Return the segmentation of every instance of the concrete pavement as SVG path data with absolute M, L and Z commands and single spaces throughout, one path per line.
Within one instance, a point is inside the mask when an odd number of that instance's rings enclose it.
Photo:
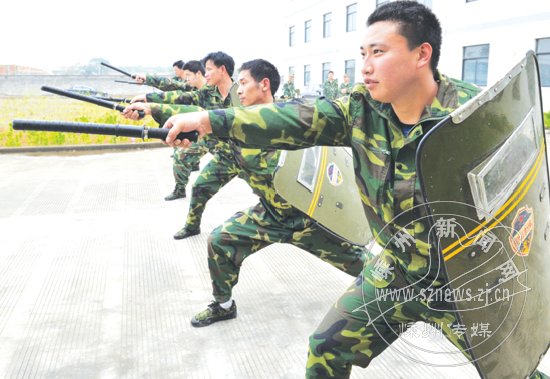
M 162 198 L 172 190 L 170 148 L 135 151 L 77 155 L 35 155 L 13 154 L 0 156 L 0 377 L 17 378 L 301 378 L 304 374 L 308 337 L 331 305 L 352 281 L 351 277 L 292 246 L 276 244 L 246 260 L 234 293 L 239 313 L 236 319 L 197 329 L 190 326 L 189 319 L 210 302 L 211 290 L 206 258 L 206 243 L 208 232 L 235 212 L 255 203 L 256 197 L 241 179 L 232 180 L 207 206 L 200 235 L 177 242 L 171 237 L 184 223 L 189 199 L 166 202 Z M 461 361 L 459 354 L 431 355 L 420 350 L 457 352 L 444 338 L 434 333 L 427 338 L 402 339 L 388 349 L 366 370 L 355 368 L 351 378 L 478 378 L 476 370 L 470 364 L 448 367 Z

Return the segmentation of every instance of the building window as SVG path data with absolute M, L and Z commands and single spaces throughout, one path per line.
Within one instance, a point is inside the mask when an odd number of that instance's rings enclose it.
M 550 38 L 542 38 L 536 40 L 536 52 L 540 73 L 541 86 L 550 87 Z
M 463 61 L 462 80 L 481 86 L 486 86 L 487 84 L 489 49 L 489 44 L 484 44 L 482 45 L 467 46 L 463 48 Z
M 324 62 L 326 63 L 322 63 L 322 81 L 320 82 L 324 83 L 327 80 L 328 74 L 331 69 L 331 63 L 329 62 Z
M 291 47 L 295 45 L 295 26 L 290 26 L 289 29 L 289 46 Z
M 311 20 L 307 20 L 304 24 L 304 42 L 307 43 L 311 41 Z
M 349 4 L 346 8 L 346 32 L 356 31 L 356 25 L 357 7 L 357 3 Z
M 378 7 L 382 5 L 390 2 L 390 0 L 377 0 L 376 3 L 376 7 Z
M 355 59 L 351 59 L 353 60 L 346 60 L 345 63 L 344 68 L 345 66 L 345 75 L 346 73 L 350 80 L 350 83 L 355 83 Z
M 327 38 L 331 36 L 331 29 L 332 13 L 327 13 L 323 15 L 323 38 Z
M 304 65 L 304 87 L 306 87 L 310 85 L 310 80 L 311 70 L 310 65 Z

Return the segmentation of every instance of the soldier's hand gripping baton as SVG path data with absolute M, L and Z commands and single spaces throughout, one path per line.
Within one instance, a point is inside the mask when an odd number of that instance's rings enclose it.
M 136 75 L 131 74 L 121 69 L 115 67 L 111 65 L 104 62 L 101 62 L 101 65 L 105 66 L 121 73 L 127 76 L 133 78 L 131 79 L 135 79 Z
M 78 94 L 73 92 L 47 86 L 43 86 L 40 88 L 44 91 L 71 98 L 95 104 L 104 107 L 108 108 L 122 112 L 125 108 L 125 106 L 114 102 L 112 102 L 95 97 Z M 139 118 L 143 118 L 145 115 L 144 111 L 138 110 Z
M 119 124 L 104 124 L 58 121 L 24 120 L 15 119 L 12 125 L 14 130 L 46 131 L 51 132 L 64 132 L 81 133 L 133 137 L 147 139 L 158 139 L 165 140 L 170 129 L 160 128 L 149 128 L 145 126 L 134 126 Z M 193 132 L 179 133 L 177 139 L 181 140 L 186 139 L 190 141 L 197 141 L 198 137 L 198 132 L 194 131 Z

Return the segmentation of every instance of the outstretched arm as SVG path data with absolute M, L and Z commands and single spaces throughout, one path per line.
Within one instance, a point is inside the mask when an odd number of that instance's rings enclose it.
M 164 128 L 170 129 L 167 137 L 165 141 L 169 146 L 176 147 L 187 147 L 192 144 L 189 140 L 185 139 L 182 141 L 176 138 L 179 133 L 183 131 L 197 131 L 199 134 L 199 138 L 202 138 L 203 136 L 212 132 L 209 116 L 207 111 L 203 111 L 201 112 L 197 112 L 178 114 L 169 118 L 164 125 Z

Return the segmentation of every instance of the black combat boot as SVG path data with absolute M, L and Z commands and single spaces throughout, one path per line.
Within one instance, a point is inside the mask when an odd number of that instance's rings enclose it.
M 200 228 L 196 229 L 189 229 L 186 227 L 185 227 L 180 230 L 174 235 L 174 239 L 178 240 L 183 239 L 196 235 L 200 234 Z
M 186 196 L 186 194 L 185 189 L 178 188 L 177 186 L 176 186 L 173 192 L 164 198 L 164 200 L 169 201 L 178 199 L 187 197 Z

